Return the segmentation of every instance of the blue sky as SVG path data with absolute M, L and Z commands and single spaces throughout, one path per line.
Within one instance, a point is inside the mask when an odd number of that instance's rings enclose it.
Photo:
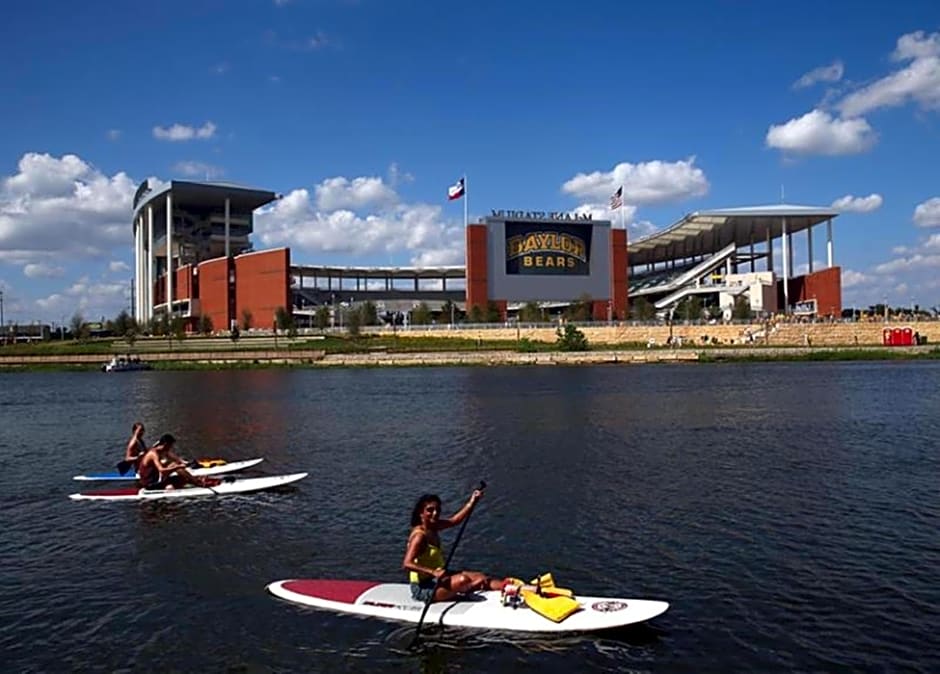
M 471 3 L 377 0 L 169 0 L 155 4 L 34 0 L 5 7 L 0 39 L 5 55 L 0 72 L 0 280 L 6 322 L 67 321 L 78 308 L 89 319 L 112 316 L 129 305 L 132 256 L 131 197 L 141 179 L 214 179 L 270 189 L 285 197 L 256 218 L 256 247 L 290 246 L 295 262 L 341 264 L 462 264 L 464 243 L 462 203 L 446 201 L 447 187 L 466 172 L 471 220 L 494 209 L 590 210 L 602 218 L 610 192 L 624 184 L 625 213 L 633 239 L 669 225 L 695 210 L 788 202 L 845 209 L 834 223 L 836 264 L 842 266 L 844 303 L 940 306 L 940 4 L 933 2 L 674 3 L 482 1 Z M 795 242 L 797 271 L 808 263 L 804 237 Z M 823 230 L 814 235 L 814 259 L 825 261 Z

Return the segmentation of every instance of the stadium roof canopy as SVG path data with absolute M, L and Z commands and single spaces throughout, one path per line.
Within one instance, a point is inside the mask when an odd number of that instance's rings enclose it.
M 781 237 L 785 221 L 788 234 L 802 231 L 838 216 L 840 211 L 831 208 L 781 204 L 765 206 L 724 209 L 692 212 L 666 229 L 628 244 L 628 262 L 630 266 L 661 263 L 675 259 L 716 253 L 733 242 L 740 247 L 766 242 L 769 233 L 771 239 Z
M 367 267 L 311 265 L 291 265 L 291 273 L 296 275 L 338 278 L 383 279 L 391 278 L 396 279 L 465 279 L 467 269 L 463 266 L 411 267 Z
M 198 210 L 211 210 L 223 207 L 226 197 L 230 200 L 231 212 L 250 212 L 280 197 L 274 192 L 241 186 L 230 183 L 211 182 L 172 181 L 152 190 L 148 179 L 140 185 L 134 198 L 134 213 L 135 217 L 141 209 L 171 191 L 174 202 L 186 207 Z

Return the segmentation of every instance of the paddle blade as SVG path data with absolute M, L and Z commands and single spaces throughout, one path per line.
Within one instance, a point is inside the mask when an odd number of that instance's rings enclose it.
M 125 475 L 133 466 L 135 462 L 127 460 L 123 460 L 117 463 L 116 467 L 120 475 Z

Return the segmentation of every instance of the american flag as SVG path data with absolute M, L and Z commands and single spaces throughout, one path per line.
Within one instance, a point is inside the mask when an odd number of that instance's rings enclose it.
M 610 197 L 610 206 L 611 210 L 613 210 L 622 207 L 623 203 L 622 196 L 623 189 L 621 185 L 616 192 Z

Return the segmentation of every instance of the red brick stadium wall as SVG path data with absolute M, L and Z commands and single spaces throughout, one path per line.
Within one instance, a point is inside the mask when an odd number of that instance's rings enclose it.
M 174 274 L 174 289 L 173 287 L 174 300 L 189 299 L 193 298 L 193 267 L 190 265 L 185 265 L 176 270 Z
M 623 229 L 611 229 L 611 284 L 612 316 L 614 320 L 622 320 L 626 318 L 628 310 L 628 287 L 629 289 L 627 246 L 627 232 Z
M 841 300 L 841 268 L 836 266 L 802 276 L 790 279 L 789 294 L 791 303 L 806 301 L 815 299 L 817 304 L 817 315 L 821 317 L 832 316 L 837 318 L 841 316 L 842 307 Z
M 478 306 L 485 312 L 488 305 L 487 239 L 487 226 L 482 224 L 471 224 L 466 227 L 466 310 L 468 314 L 472 306 Z
M 252 315 L 254 328 L 270 329 L 274 326 L 276 310 L 281 307 L 291 313 L 290 288 L 290 248 L 281 248 L 239 255 L 235 259 L 235 272 L 236 278 L 235 303 L 237 319 L 241 322 L 243 314 L 247 309 Z
M 198 268 L 201 314 L 209 317 L 215 330 L 228 330 L 230 326 L 230 319 L 235 318 L 230 312 L 231 307 L 229 283 L 229 270 L 233 265 L 231 259 L 222 257 L 200 263 Z

